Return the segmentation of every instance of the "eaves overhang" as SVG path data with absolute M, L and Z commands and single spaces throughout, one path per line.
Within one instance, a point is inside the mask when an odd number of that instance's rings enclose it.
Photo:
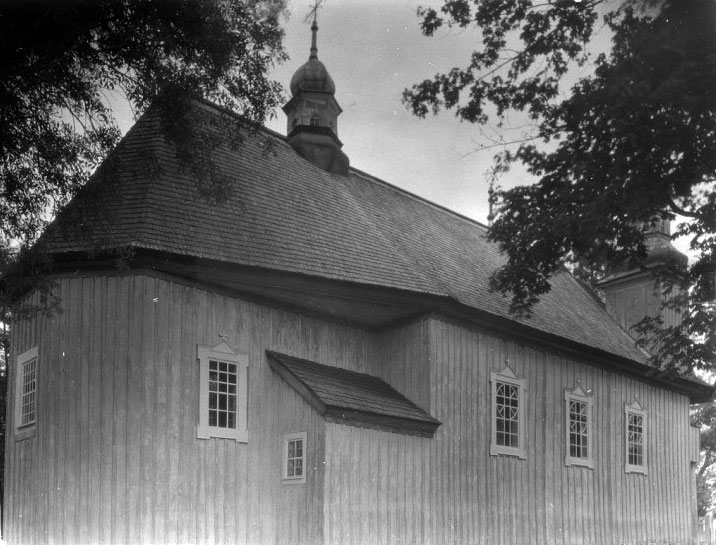
M 317 363 L 312 361 L 270 351 L 266 351 L 268 362 L 272 370 L 300 394 L 327 421 L 335 423 L 432 438 L 441 423 L 378 377 L 358 372 Z
M 417 292 L 391 287 L 363 284 L 292 272 L 280 271 L 139 248 L 134 248 L 121 265 L 126 268 L 138 268 L 163 273 L 213 289 L 223 290 L 227 295 L 244 297 L 263 304 L 276 305 L 358 327 L 376 330 L 390 329 L 397 324 L 429 315 L 454 320 L 462 325 L 471 324 L 491 331 L 498 335 L 506 335 L 536 346 L 565 354 L 595 366 L 642 379 L 650 384 L 688 396 L 692 403 L 706 402 L 713 398 L 715 388 L 694 377 L 678 376 L 664 372 L 648 364 L 648 354 L 639 360 L 613 353 L 541 330 L 523 321 L 515 320 L 466 305 L 446 294 Z M 117 253 L 111 253 L 103 259 L 99 252 L 91 262 L 82 253 L 55 255 L 53 266 L 56 272 L 117 269 Z

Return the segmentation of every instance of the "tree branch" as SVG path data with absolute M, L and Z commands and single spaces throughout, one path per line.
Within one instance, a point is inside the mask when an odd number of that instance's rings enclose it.
M 698 218 L 700 214 L 686 210 L 678 205 L 674 200 L 670 194 L 668 197 L 670 208 L 676 213 L 683 216 L 693 218 Z

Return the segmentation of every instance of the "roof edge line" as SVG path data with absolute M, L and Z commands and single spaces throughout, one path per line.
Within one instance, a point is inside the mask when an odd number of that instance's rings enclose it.
M 316 393 L 280 361 L 281 354 L 267 349 L 265 352 L 268 358 L 269 367 L 274 371 L 290 386 L 314 408 L 321 416 L 325 416 L 327 408 Z
M 475 219 L 453 210 L 443 205 L 431 201 L 426 198 L 416 194 L 401 187 L 386 181 L 351 165 L 350 170 L 358 174 L 368 178 L 373 182 L 381 184 L 406 195 L 407 196 L 412 198 L 457 218 L 465 220 L 482 228 L 486 231 L 488 230 L 488 226 Z
M 401 187 L 377 177 L 351 165 L 348 170 L 369 179 L 374 183 L 378 183 L 404 194 L 409 197 L 419 201 L 436 209 L 469 222 L 487 230 L 488 226 L 479 221 L 451 209 L 447 207 L 431 201 Z M 237 118 L 255 126 L 259 129 L 284 142 L 288 140 L 287 136 L 281 134 L 263 125 L 249 119 L 244 116 L 225 107 L 214 103 L 206 98 L 197 96 L 192 98 L 198 102 L 206 106 L 214 108 L 220 112 Z

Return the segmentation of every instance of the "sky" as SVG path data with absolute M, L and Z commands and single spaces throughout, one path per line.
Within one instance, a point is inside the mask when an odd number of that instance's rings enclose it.
M 401 98 L 405 88 L 455 66 L 465 66 L 477 42 L 476 32 L 466 30 L 444 30 L 429 38 L 421 34 L 416 10 L 418 5 L 441 6 L 441 1 L 325 0 L 318 14 L 318 55 L 336 84 L 336 98 L 343 111 L 338 120 L 338 135 L 353 166 L 454 211 L 485 223 L 488 213 L 486 172 L 497 149 L 476 151 L 480 146 L 495 143 L 490 138 L 519 136 L 520 129 L 506 133 L 461 122 L 450 111 L 420 119 L 412 115 L 402 103 Z M 311 39 L 310 22 L 304 21 L 313 1 L 306 0 L 288 0 L 289 17 L 284 21 L 285 35 L 284 46 L 291 59 L 274 70 L 273 77 L 287 88 L 293 73 L 308 59 Z M 286 119 L 282 111 L 267 124 L 269 128 L 286 135 Z M 525 182 L 526 173 L 517 171 L 501 182 L 503 187 Z
M 352 166 L 458 213 L 485 224 L 489 213 L 487 176 L 494 154 L 502 149 L 497 143 L 525 137 L 531 128 L 528 123 L 513 114 L 507 119 L 506 128 L 498 129 L 495 124 L 480 126 L 459 121 L 451 110 L 420 119 L 410 113 L 401 101 L 403 91 L 414 84 L 455 67 L 464 67 L 479 44 L 479 37 L 475 29 L 439 29 L 432 38 L 421 35 L 417 6 L 441 7 L 443 0 L 324 0 L 318 13 L 318 58 L 323 62 L 336 85 L 336 98 L 343 111 L 338 120 L 338 135 Z M 286 102 L 290 97 L 288 88 L 292 75 L 309 57 L 311 38 L 310 22 L 305 20 L 315 0 L 287 0 L 288 16 L 281 21 L 285 32 L 284 46 L 291 59 L 273 69 L 272 77 L 286 88 Z M 497 181 L 502 189 L 536 182 L 519 164 Z M 608 49 L 610 34 L 602 22 L 598 22 L 589 49 L 593 55 Z M 286 134 L 286 118 L 281 110 L 265 125 L 281 134 Z M 574 68 L 568 76 L 572 82 L 589 73 L 593 67 L 588 63 L 582 68 Z M 690 254 L 687 240 L 678 240 L 674 243 L 680 251 Z M 611 10 L 621 0 L 606 0 L 601 9 Z
M 323 62 L 336 85 L 336 99 L 343 111 L 338 120 L 338 135 L 352 166 L 453 211 L 485 224 L 489 213 L 487 176 L 494 154 L 502 149 L 499 143 L 525 137 L 532 127 L 515 114 L 508 118 L 504 127 L 497 129 L 496 123 L 480 126 L 459 121 L 451 110 L 420 119 L 409 112 L 402 102 L 402 92 L 414 84 L 456 67 L 466 67 L 472 52 L 479 46 L 479 35 L 475 29 L 439 29 L 432 38 L 421 35 L 417 6 L 441 7 L 444 0 L 323 0 L 318 13 L 318 58 Z M 289 83 L 294 72 L 309 59 L 311 39 L 310 20 L 305 19 L 316 0 L 287 0 L 287 15 L 280 21 L 285 32 L 284 47 L 290 58 L 274 68 L 270 76 L 284 86 L 285 102 L 290 98 Z M 501 176 L 497 183 L 503 189 L 536 182 L 520 165 L 513 165 L 511 171 Z M 604 24 L 600 22 L 588 47 L 593 55 L 608 47 L 610 35 Z M 267 127 L 281 134 L 286 135 L 286 117 L 280 109 L 266 123 Z M 126 108 L 118 113 L 121 128 L 126 131 L 132 123 L 132 116 Z M 583 68 L 574 68 L 567 77 L 574 81 L 592 70 L 588 62 Z M 683 252 L 689 254 L 687 240 L 677 240 L 674 244 Z M 609 11 L 622 0 L 606 0 L 602 8 Z

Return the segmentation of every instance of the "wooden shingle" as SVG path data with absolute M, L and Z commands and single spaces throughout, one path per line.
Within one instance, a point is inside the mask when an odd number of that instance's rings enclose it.
M 441 423 L 409 400 L 380 378 L 366 374 L 326 365 L 270 351 L 267 351 L 270 367 L 300 394 L 328 421 L 357 426 L 428 437 L 432 437 Z

